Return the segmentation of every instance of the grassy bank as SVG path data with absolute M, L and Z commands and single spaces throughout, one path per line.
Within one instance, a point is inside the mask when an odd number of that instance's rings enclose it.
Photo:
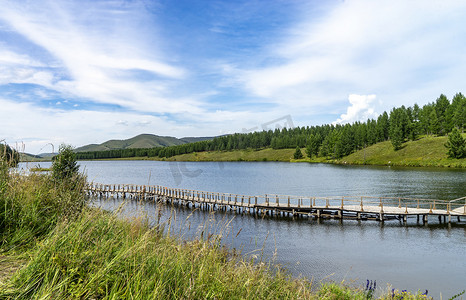
M 359 164 L 380 165 L 403 166 L 445 167 L 466 168 L 466 158 L 460 159 L 452 159 L 447 157 L 445 145 L 448 138 L 446 136 L 438 137 L 427 136 L 415 141 L 409 141 L 403 144 L 402 148 L 398 151 L 394 151 L 392 146 L 389 141 L 376 144 L 352 154 L 339 160 L 338 163 Z
M 307 157 L 305 149 L 301 149 L 305 158 L 297 160 L 293 159 L 294 149 L 275 149 L 269 148 L 258 150 L 254 150 L 250 149 L 246 150 L 222 151 L 201 152 L 179 155 L 164 159 L 155 159 L 157 160 L 180 161 L 271 161 L 294 162 L 312 162 L 335 163 L 339 164 L 372 165 L 411 166 L 438 167 L 445 167 L 466 168 L 466 158 L 460 159 L 452 159 L 447 157 L 446 149 L 444 145 L 447 140 L 447 136 L 439 137 L 428 136 L 417 140 L 405 142 L 400 150 L 394 151 L 390 141 L 382 142 L 358 151 L 340 159 L 335 159 L 323 157 Z M 144 159 L 142 158 L 132 158 L 135 159 Z
M 123 220 L 110 213 L 84 206 L 79 176 L 59 182 L 49 174 L 22 176 L 11 175 L 3 168 L 0 174 L 0 270 L 8 270 L 0 274 L 0 299 L 205 299 L 246 299 L 250 298 L 273 299 L 367 299 L 370 292 L 333 283 L 313 284 L 305 279 L 296 279 L 276 265 L 259 261 L 253 257 L 246 257 L 222 247 L 222 232 L 213 232 L 188 241 L 164 232 L 163 227 L 150 228 L 145 218 Z M 404 294 L 404 298 L 425 299 L 422 295 L 413 296 Z M 391 299 L 391 292 L 381 298 Z M 397 291 L 395 297 L 403 295 Z

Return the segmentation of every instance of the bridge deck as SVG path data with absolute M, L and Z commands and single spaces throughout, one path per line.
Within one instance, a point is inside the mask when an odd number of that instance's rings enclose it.
M 359 218 L 370 217 L 383 221 L 388 218 L 395 216 L 404 220 L 409 216 L 423 216 L 423 220 L 427 223 L 427 217 L 432 215 L 447 218 L 450 223 L 452 215 L 460 221 L 460 217 L 466 217 L 466 197 L 449 201 L 433 199 L 427 199 L 380 197 L 370 197 L 366 196 L 356 197 L 304 197 L 277 195 L 266 195 L 254 196 L 180 189 L 175 189 L 159 186 L 131 185 L 108 185 L 89 183 L 84 190 L 89 194 L 110 197 L 128 197 L 149 200 L 172 202 L 176 201 L 182 204 L 215 207 L 247 210 L 251 212 L 273 214 L 313 215 L 318 217 L 329 216 L 340 218 Z

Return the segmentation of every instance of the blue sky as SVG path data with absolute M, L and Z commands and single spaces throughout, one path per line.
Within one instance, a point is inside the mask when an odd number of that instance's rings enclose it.
M 261 128 L 261 125 L 288 115 L 295 126 L 301 126 L 352 122 L 373 117 L 395 106 L 422 104 L 434 101 L 442 92 L 450 98 L 457 92 L 466 92 L 466 1 L 389 0 L 307 1 L 171 1 L 70 1 L 12 1 L 0 0 L 0 139 L 14 146 L 18 145 L 30 153 L 50 152 L 50 144 L 68 143 L 74 146 L 103 142 L 110 139 L 125 139 L 143 133 L 176 136 L 210 136 L 241 131 L 245 128 Z

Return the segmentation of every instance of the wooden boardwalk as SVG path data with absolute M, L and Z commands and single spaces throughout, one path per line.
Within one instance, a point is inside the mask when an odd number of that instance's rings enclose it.
M 196 207 L 206 208 L 212 210 L 230 210 L 265 215 L 329 218 L 384 221 L 394 219 L 399 219 L 406 223 L 408 218 L 415 217 L 419 223 L 420 218 L 423 223 L 427 223 L 429 217 L 436 216 L 440 222 L 461 222 L 462 218 L 466 219 L 466 197 L 448 201 L 444 200 L 382 197 L 304 197 L 277 195 L 268 195 L 254 196 L 224 193 L 219 193 L 182 189 L 169 188 L 161 186 L 135 185 L 110 185 L 90 183 L 85 187 L 85 191 L 89 196 L 100 197 L 129 198 L 151 201 L 177 204 L 195 208 Z

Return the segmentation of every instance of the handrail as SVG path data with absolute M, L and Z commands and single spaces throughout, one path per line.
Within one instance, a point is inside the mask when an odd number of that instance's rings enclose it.
M 321 207 L 344 210 L 345 206 L 353 211 L 355 207 L 360 207 L 359 211 L 364 211 L 364 207 L 367 208 L 372 206 L 379 207 L 381 212 L 389 208 L 397 208 L 402 209 L 408 214 L 408 209 L 423 209 L 433 213 L 440 210 L 446 211 L 448 215 L 451 211 L 462 213 L 459 208 L 464 208 L 464 214 L 466 214 L 466 197 L 451 200 L 425 199 L 394 197 L 352 196 L 320 196 L 308 197 L 289 195 L 268 194 L 262 195 L 245 195 L 230 193 L 211 192 L 196 190 L 164 187 L 159 185 L 155 186 L 124 184 L 102 184 L 91 182 L 86 185 L 85 189 L 97 192 L 155 194 L 171 197 L 188 199 L 190 201 L 199 201 L 227 203 L 227 205 L 244 205 L 244 199 L 254 199 L 254 204 L 251 204 L 251 200 L 248 201 L 248 206 L 266 207 L 275 208 L 306 208 Z M 458 203 L 465 199 L 465 203 Z

